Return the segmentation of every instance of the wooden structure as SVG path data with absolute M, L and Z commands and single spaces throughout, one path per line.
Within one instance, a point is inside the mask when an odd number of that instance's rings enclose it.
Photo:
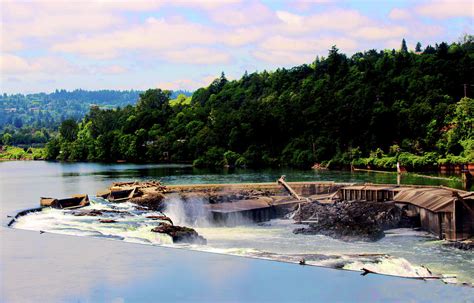
M 394 201 L 399 204 L 404 204 L 408 206 L 408 210 L 419 215 L 422 228 L 436 235 L 441 239 L 451 240 L 455 241 L 468 239 L 474 235 L 474 193 L 468 193 L 445 188 L 411 188 L 400 191 L 394 198 Z
M 98 192 L 97 196 L 108 200 L 112 202 L 123 202 L 133 198 L 141 196 L 149 192 L 166 192 L 166 186 L 161 185 L 160 181 L 148 181 L 142 182 L 135 181 L 131 182 L 114 182 L 107 191 L 103 192 Z
M 82 207 L 86 206 L 90 204 L 88 195 L 75 195 L 71 197 L 63 199 L 50 198 L 46 198 L 44 197 L 40 198 L 40 205 L 43 207 L 49 207 L 63 209 L 70 209 Z
M 368 184 L 366 185 L 357 185 L 345 186 L 340 189 L 339 193 L 341 200 L 352 201 L 359 200 L 379 202 L 392 201 L 395 195 L 404 188 L 392 185 L 378 185 Z

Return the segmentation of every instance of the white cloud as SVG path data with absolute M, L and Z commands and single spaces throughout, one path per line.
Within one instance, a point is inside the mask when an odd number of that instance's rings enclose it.
M 380 27 L 374 26 L 367 26 L 365 27 L 361 27 L 351 32 L 351 36 L 352 35 L 356 37 L 365 39 L 370 40 L 382 40 L 394 38 L 402 38 L 409 33 L 406 27 L 400 26 L 384 26 Z
M 76 73 L 80 71 L 80 69 L 61 57 L 53 57 L 49 56 L 30 59 L 26 59 L 19 56 L 6 53 L 0 54 L 0 69 L 2 75 L 17 74 L 39 74 L 52 73 L 65 74 Z
M 131 27 L 127 29 L 113 31 L 108 33 L 92 35 L 82 38 L 54 44 L 51 49 L 59 52 L 76 53 L 95 58 L 111 58 L 117 56 L 121 50 L 140 50 L 155 51 L 177 49 L 189 45 L 196 45 L 211 44 L 217 42 L 219 35 L 215 30 L 196 23 L 186 22 L 172 22 L 162 19 L 148 18 L 144 24 Z
M 407 10 L 403 9 L 395 8 L 391 10 L 389 14 L 389 18 L 395 20 L 405 20 L 410 18 L 411 17 L 411 13 Z
M 466 17 L 470 18 L 474 17 L 474 2 L 471 0 L 436 0 L 417 6 L 415 9 L 416 12 L 424 16 L 429 17 L 441 19 L 460 17 Z M 472 19 L 471 22 L 472 25 Z
M 0 57 L 0 67 L 1 73 L 2 75 L 6 74 L 10 74 L 21 73 L 29 70 L 30 66 L 28 62 L 22 58 L 14 55 L 8 54 L 1 54 Z
M 266 30 L 260 27 L 254 26 L 252 27 L 244 27 L 233 29 L 227 33 L 222 37 L 222 42 L 231 46 L 241 46 L 255 42 L 262 38 L 264 36 L 268 34 L 268 30 Z
M 280 51 L 276 50 L 256 50 L 252 52 L 253 56 L 258 59 L 267 62 L 280 65 L 281 66 L 286 66 L 296 64 L 309 63 L 313 61 L 316 56 L 316 54 L 309 52 Z
M 245 26 L 266 23 L 268 23 L 275 19 L 275 13 L 266 6 L 258 2 L 247 2 L 241 5 L 236 5 L 223 7 L 219 9 L 210 10 L 208 13 L 210 17 L 214 22 L 228 26 Z
M 290 26 L 302 26 L 304 23 L 304 17 L 299 15 L 295 14 L 285 11 L 277 11 L 276 14 L 281 21 Z
M 336 9 L 326 11 L 306 16 L 291 13 L 284 11 L 278 11 L 277 14 L 278 18 L 283 22 L 283 26 L 281 26 L 281 30 L 294 33 L 315 32 L 325 30 L 330 30 L 347 32 L 353 30 L 359 26 L 370 25 L 370 19 L 366 17 L 356 10 Z
M 100 72 L 107 74 L 120 74 L 128 72 L 128 69 L 120 65 L 107 65 L 109 66 L 104 66 L 100 68 Z
M 201 87 L 205 87 L 209 86 L 212 81 L 219 76 L 206 75 L 198 79 L 186 78 L 173 80 L 171 81 L 159 82 L 155 87 L 168 90 L 188 90 L 193 91 Z
M 324 37 L 310 38 L 308 37 L 292 38 L 281 36 L 276 36 L 267 39 L 260 44 L 260 48 L 268 50 L 276 51 L 293 52 L 309 52 L 315 54 L 315 53 L 326 52 L 332 45 L 336 45 L 340 48 L 346 50 L 346 51 L 353 50 L 357 45 L 355 41 L 350 39 L 337 37 Z
M 225 63 L 230 62 L 231 56 L 227 53 L 213 49 L 203 48 L 191 48 L 187 49 L 168 51 L 163 53 L 163 56 L 167 59 L 172 62 L 183 64 L 216 64 Z
M 150 75 L 155 71 L 150 67 L 167 68 L 176 64 L 190 64 L 190 68 L 174 69 L 168 76 L 182 79 L 165 83 L 170 86 L 188 88 L 206 85 L 201 78 L 193 78 L 193 73 L 204 73 L 215 70 L 222 63 L 234 73 L 241 74 L 250 66 L 255 70 L 277 66 L 289 66 L 312 61 L 316 55 L 327 55 L 328 50 L 333 44 L 348 54 L 376 47 L 392 47 L 399 48 L 401 39 L 405 38 L 414 44 L 418 40 L 425 44 L 457 39 L 463 30 L 469 33 L 472 28 L 473 2 L 460 0 L 420 1 L 410 7 L 399 7 L 395 4 L 383 4 L 389 16 L 375 16 L 366 12 L 365 8 L 345 5 L 346 1 L 330 0 L 296 0 L 288 4 L 278 5 L 276 9 L 262 1 L 221 0 L 138 0 L 134 1 L 116 0 L 54 0 L 50 1 L 30 0 L 0 0 L 2 15 L 0 26 L 1 67 L 2 78 L 21 75 L 21 79 L 25 81 L 51 81 L 56 74 L 62 78 L 57 83 L 65 84 L 66 79 L 70 79 L 69 88 L 77 85 L 77 79 L 82 78 L 81 85 L 95 85 L 102 76 L 105 81 L 116 81 L 124 85 L 151 85 Z M 148 79 L 130 81 L 128 68 L 136 65 L 148 67 L 146 72 Z M 28 80 L 23 75 L 32 75 Z M 465 19 L 449 20 L 461 17 Z M 83 75 L 94 75 L 88 78 Z

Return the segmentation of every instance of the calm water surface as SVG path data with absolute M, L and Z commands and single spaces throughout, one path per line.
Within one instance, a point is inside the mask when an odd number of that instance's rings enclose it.
M 391 301 L 407 300 L 422 301 L 471 301 L 474 297 L 472 288 L 447 285 L 437 282 L 424 282 L 378 276 L 361 278 L 358 273 L 248 259 L 169 248 L 134 244 L 118 241 L 61 235 L 5 228 L 7 217 L 21 209 L 37 207 L 40 196 L 66 197 L 78 193 L 92 194 L 107 187 L 114 181 L 160 179 L 165 184 L 257 182 L 273 182 L 283 173 L 289 181 L 318 181 L 396 183 L 396 175 L 390 174 L 340 172 L 329 171 L 265 170 L 205 171 L 182 165 L 152 165 L 30 162 L 0 162 L 1 264 L 1 290 L 0 301 L 11 302 L 33 302 L 41 298 L 46 301 L 124 302 L 149 302 L 159 298 L 168 301 L 370 301 L 378 300 Z M 328 249 L 336 250 L 329 240 L 315 237 L 307 240 L 299 240 L 295 247 L 284 241 L 288 229 L 278 223 L 267 229 L 253 226 L 224 230 L 203 227 L 199 230 L 221 251 L 230 246 L 252 248 L 271 251 L 280 246 L 283 253 L 290 253 L 309 245 L 327 244 L 318 247 L 318 252 Z M 408 176 L 403 178 L 401 183 L 441 185 L 460 187 L 459 182 Z M 450 261 L 463 260 L 465 266 L 473 265 L 462 254 Z M 393 250 L 404 250 L 401 243 L 397 249 L 397 241 L 393 241 Z M 379 252 L 379 248 L 368 245 L 365 250 Z M 346 251 L 353 251 L 353 245 L 348 245 Z M 346 285 L 343 291 L 336 285 Z M 265 238 L 259 243 L 258 235 Z

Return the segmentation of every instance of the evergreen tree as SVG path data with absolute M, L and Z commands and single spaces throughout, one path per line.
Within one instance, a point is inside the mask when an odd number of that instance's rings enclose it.
M 408 50 L 406 42 L 404 38 L 403 37 L 400 51 L 403 53 L 408 53 Z
M 415 48 L 415 52 L 421 52 L 421 43 L 419 42 L 418 41 Z

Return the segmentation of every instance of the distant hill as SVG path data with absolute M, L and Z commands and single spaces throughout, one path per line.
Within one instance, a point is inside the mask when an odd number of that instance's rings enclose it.
M 37 129 L 44 128 L 55 128 L 64 120 L 68 118 L 80 119 L 88 113 L 91 106 L 96 105 L 103 109 L 120 107 L 124 107 L 128 105 L 134 105 L 138 101 L 139 95 L 143 91 L 133 90 L 124 91 L 112 90 L 105 90 L 91 91 L 79 89 L 74 91 L 58 90 L 52 93 L 18 94 L 6 94 L 0 95 L 0 131 L 6 128 L 20 128 L 26 126 Z M 188 91 L 179 90 L 172 92 L 171 98 L 175 98 L 181 94 L 188 96 L 193 94 Z

